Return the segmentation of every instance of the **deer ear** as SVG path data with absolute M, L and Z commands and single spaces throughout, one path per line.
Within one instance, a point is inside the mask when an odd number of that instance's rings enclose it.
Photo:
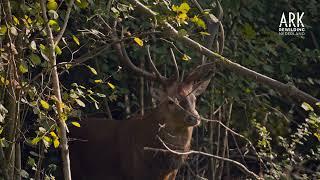
M 163 98 L 165 94 L 163 90 L 161 89 L 155 88 L 151 88 L 150 91 L 152 98 L 153 98 L 157 101 L 162 101 Z
M 194 90 L 193 88 L 193 94 L 196 96 L 197 96 L 201 94 L 205 91 L 208 86 L 210 82 L 211 78 L 208 79 L 203 81 L 202 81 L 198 83 L 195 83 L 193 86 Z

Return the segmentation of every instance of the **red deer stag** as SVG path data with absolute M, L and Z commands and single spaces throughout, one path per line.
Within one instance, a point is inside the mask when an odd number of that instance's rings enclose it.
M 200 124 L 200 117 L 195 107 L 196 103 L 196 96 L 203 93 L 209 83 L 209 77 L 202 81 L 204 74 L 208 75 L 208 68 L 198 67 L 181 82 L 179 82 L 179 72 L 176 65 L 176 74 L 174 79 L 168 79 L 160 74 L 149 56 L 149 62 L 153 68 L 154 74 L 139 68 L 132 63 L 125 50 L 123 44 L 118 44 L 115 48 L 119 55 L 123 64 L 140 75 L 152 80 L 158 80 L 162 85 L 162 90 L 154 89 L 151 93 L 155 99 L 159 101 L 159 105 L 154 109 L 142 116 L 133 117 L 127 120 L 107 120 L 95 117 L 84 119 L 81 124 L 82 128 L 72 129 L 71 137 L 78 140 L 70 141 L 70 153 L 72 173 L 74 180 L 174 180 L 179 168 L 186 159 L 187 155 L 179 155 L 166 150 L 164 143 L 171 149 L 181 151 L 189 151 L 193 128 Z

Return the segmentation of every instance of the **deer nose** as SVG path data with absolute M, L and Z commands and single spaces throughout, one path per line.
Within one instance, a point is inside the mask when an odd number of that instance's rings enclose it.
M 187 124 L 191 126 L 195 126 L 199 124 L 198 119 L 194 116 L 187 116 L 185 120 Z

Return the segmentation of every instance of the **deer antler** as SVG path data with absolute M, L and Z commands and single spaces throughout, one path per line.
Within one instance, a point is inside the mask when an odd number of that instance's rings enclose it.
M 142 69 L 138 67 L 133 63 L 132 62 L 125 48 L 125 46 L 123 42 L 121 42 L 116 32 L 116 30 L 114 27 L 112 30 L 109 28 L 110 32 L 111 31 L 113 32 L 111 34 L 114 41 L 114 42 L 118 42 L 113 45 L 113 46 L 117 53 L 120 58 L 119 59 L 122 64 L 127 68 L 137 74 L 151 80 L 158 80 L 163 83 L 167 80 L 167 78 L 161 75 L 154 64 L 152 60 L 149 58 L 150 63 L 152 66 L 153 70 L 156 74 L 151 73 Z M 121 34 L 121 37 L 123 37 L 123 31 Z
M 212 65 L 213 67 L 215 63 L 205 63 L 207 64 L 203 64 L 196 67 L 193 71 L 189 73 L 187 77 L 184 80 L 184 82 L 187 83 L 199 80 L 205 78 L 206 78 L 210 75 L 211 75 L 213 70 Z

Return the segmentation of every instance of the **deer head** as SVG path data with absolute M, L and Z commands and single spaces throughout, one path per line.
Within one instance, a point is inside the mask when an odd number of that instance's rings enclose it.
M 212 68 L 211 64 L 207 64 L 198 66 L 181 81 L 179 77 L 179 70 L 172 49 L 170 49 L 172 57 L 173 63 L 175 66 L 175 75 L 171 78 L 167 78 L 161 75 L 157 69 L 150 56 L 149 47 L 147 47 L 148 57 L 148 61 L 152 68 L 153 72 L 149 72 L 134 65 L 130 59 L 126 51 L 123 43 L 117 43 L 115 47 L 122 63 L 126 67 L 130 70 L 148 79 L 160 82 L 160 88 L 154 89 L 156 88 L 151 89 L 151 94 L 153 98 L 157 100 L 159 104 L 158 107 L 159 111 L 163 113 L 164 118 L 163 119 L 165 125 L 174 128 L 179 128 L 196 126 L 200 124 L 200 117 L 196 109 L 196 97 L 205 91 L 210 81 L 209 76 Z

